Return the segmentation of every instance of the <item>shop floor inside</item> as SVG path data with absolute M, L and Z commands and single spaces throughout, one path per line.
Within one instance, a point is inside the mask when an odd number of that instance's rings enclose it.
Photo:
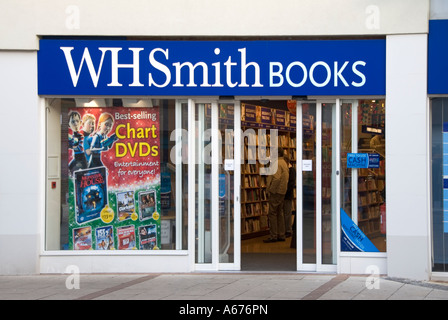
M 264 243 L 263 240 L 268 238 L 268 236 L 262 236 L 241 241 L 241 271 L 296 271 L 296 249 L 291 247 L 292 237 L 288 237 L 284 242 Z

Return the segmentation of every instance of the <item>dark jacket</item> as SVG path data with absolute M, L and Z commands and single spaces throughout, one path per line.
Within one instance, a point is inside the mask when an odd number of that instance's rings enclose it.
M 295 186 L 296 180 L 296 171 L 294 167 L 290 167 L 289 170 L 289 176 L 287 190 L 285 195 L 285 199 L 291 200 L 294 198 L 294 194 L 293 190 Z

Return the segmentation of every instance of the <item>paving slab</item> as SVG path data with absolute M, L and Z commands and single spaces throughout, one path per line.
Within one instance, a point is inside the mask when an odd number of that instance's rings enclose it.
M 368 276 L 323 274 L 279 273 L 256 273 L 231 272 L 227 273 L 148 274 L 79 274 L 79 288 L 73 288 L 74 283 L 70 275 L 60 275 L 0 276 L 0 300 L 193 300 L 239 300 L 243 301 L 292 300 L 448 300 L 448 285 L 444 283 L 421 282 L 383 277 L 378 278 L 376 282 L 371 282 Z

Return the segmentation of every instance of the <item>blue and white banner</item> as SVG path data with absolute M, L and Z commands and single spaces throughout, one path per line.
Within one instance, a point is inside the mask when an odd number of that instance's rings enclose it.
M 379 154 L 373 153 L 348 153 L 347 156 L 347 168 L 379 168 L 380 162 L 380 158 Z
M 137 41 L 115 40 L 55 40 L 45 39 L 40 41 L 40 48 L 38 54 L 38 94 L 44 95 L 247 95 L 385 95 L 385 40 L 273 41 Z
M 352 251 L 361 252 L 380 252 L 371 241 L 367 237 L 362 231 L 353 221 L 346 213 L 341 207 L 341 251 L 347 251 L 354 252 Z

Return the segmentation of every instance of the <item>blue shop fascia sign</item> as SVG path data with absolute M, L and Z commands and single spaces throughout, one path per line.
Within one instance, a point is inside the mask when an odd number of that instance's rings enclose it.
M 447 79 L 448 71 L 448 58 L 447 54 L 448 50 L 448 20 L 429 20 L 428 50 L 428 94 L 448 94 L 448 83 Z
M 367 40 L 253 41 L 138 41 L 116 40 L 66 40 L 42 39 L 38 54 L 38 94 L 43 95 L 163 95 L 171 96 L 190 95 L 217 95 L 221 96 L 250 95 L 290 95 L 294 96 L 309 95 L 385 95 L 385 39 Z

